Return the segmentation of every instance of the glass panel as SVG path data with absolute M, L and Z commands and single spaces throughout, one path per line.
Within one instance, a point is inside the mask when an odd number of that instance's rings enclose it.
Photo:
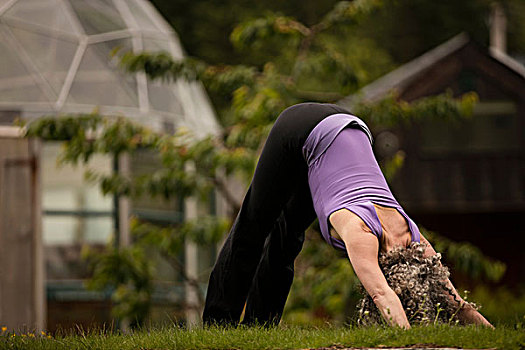
M 100 0 L 92 0 L 88 1 L 82 0 L 69 0 L 80 21 L 87 35 L 97 34 L 119 30 L 125 29 L 126 26 L 118 11 L 112 3 L 112 2 Z
M 484 115 L 474 116 L 475 119 L 472 124 L 472 133 L 467 142 L 467 149 L 474 151 L 498 151 L 519 149 L 520 143 L 518 131 L 519 129 L 519 121 L 516 114 L 510 115 Z
M 6 42 L 2 36 L 0 36 L 0 52 L 2 53 L 0 56 L 0 79 L 11 78 L 15 77 L 28 76 L 29 74 L 28 72 L 17 56 L 17 51 L 13 48 Z
M 55 210 L 77 211 L 84 210 L 96 212 L 112 211 L 113 205 L 113 197 L 110 195 L 104 196 L 101 192 L 97 185 L 87 185 L 68 183 L 66 179 L 63 183 L 64 186 L 49 186 L 43 194 L 42 202 L 44 210 Z M 65 173 L 75 177 L 82 176 L 83 168 L 79 172 L 72 169 L 73 171 L 64 170 Z M 58 174 L 59 179 L 65 175 Z M 90 167 L 95 168 L 92 164 Z
M 129 106 L 138 107 L 137 87 L 136 76 L 133 74 L 124 73 L 117 65 L 117 58 L 111 59 L 110 55 L 112 50 L 116 47 L 120 47 L 123 51 L 127 51 L 131 50 L 131 42 L 128 38 L 121 40 L 116 40 L 90 45 L 86 50 L 71 88 L 67 103 L 73 103 L 114 106 Z
M 137 0 L 128 0 L 126 3 L 128 4 L 129 8 L 133 15 L 140 29 L 147 30 L 158 31 L 160 30 L 155 23 L 150 17 L 144 10 L 142 4 L 139 4 Z
M 83 198 L 83 207 L 87 210 L 92 210 L 96 211 L 105 210 L 111 210 L 113 207 L 113 197 L 110 195 L 103 195 L 103 194 L 98 187 L 92 186 L 94 187 L 85 188 Z M 95 162 L 91 162 L 91 167 L 101 168 L 100 167 L 92 164 Z M 104 159 L 96 159 L 103 163 Z
M 40 102 L 48 100 L 40 89 L 33 78 L 17 56 L 17 51 L 13 49 L 0 35 L 0 101 Z
M 78 199 L 74 191 L 69 188 L 65 187 L 60 188 L 48 188 L 43 192 L 42 197 L 42 205 L 45 210 L 66 210 L 70 211 L 75 210 L 80 210 L 81 204 Z
M 165 51 L 171 54 L 170 43 L 170 38 L 166 36 L 165 40 L 161 40 L 157 38 L 150 38 L 146 36 L 143 36 L 143 49 L 144 51 L 153 52 Z
M 198 83 L 179 80 L 177 83 L 177 90 L 184 107 L 185 114 L 184 125 L 189 128 L 198 136 L 204 136 L 217 131 L 218 127 L 214 115 L 214 113 L 208 101 L 203 87 Z
M 110 240 L 112 236 L 112 232 L 114 231 L 114 223 L 112 217 L 95 217 L 91 218 L 84 219 L 84 228 L 82 236 L 84 242 L 91 244 L 107 244 Z
M 176 94 L 173 86 L 167 83 L 155 82 L 148 81 L 148 94 L 152 108 L 158 110 L 182 115 L 183 113 L 182 105 L 179 98 Z
M 47 280 L 79 279 L 88 278 L 88 271 L 86 262 L 82 257 L 82 245 L 77 244 L 73 245 L 50 245 L 44 247 L 46 267 L 46 276 Z
M 480 102 L 476 108 L 477 112 L 469 119 L 463 120 L 456 123 L 436 121 L 424 123 L 422 127 L 422 147 L 423 151 L 432 153 L 443 153 L 450 152 L 471 153 L 491 151 L 506 151 L 519 149 L 520 145 L 519 132 L 519 120 L 515 112 L 516 108 L 512 102 Z
M 64 210 L 73 211 L 88 210 L 100 212 L 113 212 L 113 200 L 111 195 L 103 196 L 97 184 L 87 183 L 84 177 L 84 173 L 88 168 L 104 174 L 110 174 L 112 171 L 112 162 L 110 157 L 97 155 L 92 158 L 87 165 L 79 164 L 75 167 L 68 165 L 57 167 L 56 160 L 61 148 L 61 144 L 57 142 L 46 142 L 42 148 L 42 188 L 43 190 L 42 197 L 43 210 Z
M 73 230 L 78 230 L 81 226 L 81 222 L 78 218 L 65 216 L 63 217 L 44 217 L 43 222 L 43 228 L 46 228 L 48 232 L 53 229 L 63 233 L 63 239 L 59 240 L 57 235 L 53 235 L 51 240 L 44 238 L 44 243 L 47 279 L 49 280 L 64 279 L 80 279 L 88 277 L 87 263 L 82 256 L 82 249 L 86 242 L 91 245 L 90 249 L 95 250 L 100 250 L 106 243 L 109 238 L 92 240 L 88 239 L 83 242 L 72 239 L 70 232 Z M 102 219 L 89 219 L 85 222 L 96 220 L 98 221 Z
M 142 219 L 162 224 L 177 223 L 182 221 L 183 213 L 182 204 L 179 198 L 173 198 L 167 201 L 162 197 L 157 197 L 153 198 L 146 193 L 142 196 L 137 198 L 132 198 L 132 208 L 133 214 Z M 161 167 L 159 156 L 151 151 L 139 150 L 132 155 L 131 168 L 131 173 L 134 178 L 145 174 L 150 174 L 162 168 Z
M 43 215 L 43 225 L 42 229 L 44 245 L 70 245 L 77 242 L 77 238 L 80 224 L 78 218 L 70 216 L 51 216 Z
M 18 0 L 3 16 L 14 18 L 31 23 L 37 24 L 53 30 L 60 31 L 71 34 L 77 34 L 78 32 L 77 28 L 74 24 L 72 16 L 61 0 Z
M 180 43 L 171 35 L 165 35 L 153 37 L 147 34 L 142 36 L 143 40 L 143 50 L 150 52 L 158 52 L 162 51 L 167 52 L 175 59 L 181 59 L 185 57 L 180 46 Z
M 68 71 L 76 50 L 76 44 L 51 37 L 16 28 L 11 28 L 12 33 L 22 45 L 29 56 L 37 67 L 39 71 L 54 89 L 55 93 L 59 94 L 65 80 Z
M 20 78 L 22 79 L 10 80 L 0 80 L 0 101 L 15 102 L 47 102 L 48 100 L 44 94 L 40 89 L 35 83 L 31 77 Z M 10 85 L 12 83 L 18 85 L 23 85 L 22 87 Z

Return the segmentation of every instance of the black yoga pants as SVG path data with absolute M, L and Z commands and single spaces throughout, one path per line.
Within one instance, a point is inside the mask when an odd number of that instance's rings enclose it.
M 281 113 L 269 134 L 260 157 L 250 186 L 245 196 L 240 210 L 215 264 L 210 277 L 203 316 L 204 324 L 238 325 L 244 305 L 246 306 L 243 324 L 256 324 L 273 325 L 279 323 L 293 279 L 294 271 L 294 261 L 301 249 L 304 241 L 304 232 L 316 217 L 308 185 L 307 166 L 302 154 L 303 144 L 314 127 L 322 120 L 333 113 L 349 113 L 340 107 L 330 104 L 302 103 L 288 108 Z

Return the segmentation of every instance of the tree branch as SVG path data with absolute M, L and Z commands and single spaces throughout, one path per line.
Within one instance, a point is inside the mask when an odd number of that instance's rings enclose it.
M 240 210 L 241 204 L 234 196 L 229 189 L 229 188 L 221 178 L 216 175 L 215 176 L 211 178 L 214 185 L 215 185 L 217 189 L 223 196 L 226 200 L 230 207 L 231 212 L 235 214 L 236 213 Z
M 196 292 L 198 300 L 198 305 L 199 309 L 203 308 L 205 300 L 200 288 L 198 280 L 193 278 L 189 277 L 186 273 L 184 265 L 172 256 L 165 252 L 161 251 L 161 255 L 181 274 L 182 279 L 192 287 Z

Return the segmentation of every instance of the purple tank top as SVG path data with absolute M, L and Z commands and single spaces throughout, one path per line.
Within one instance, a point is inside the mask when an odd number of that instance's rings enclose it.
M 311 132 L 305 142 L 302 151 L 308 165 L 308 180 L 315 210 L 317 214 L 323 238 L 330 244 L 336 248 L 345 249 L 344 242 L 331 236 L 328 221 L 330 214 L 340 209 L 346 208 L 360 217 L 378 239 L 382 236 L 382 227 L 373 204 L 395 208 L 406 218 L 412 237 L 412 241 L 420 242 L 420 234 L 416 225 L 406 214 L 392 194 L 376 160 L 371 146 L 372 142 L 371 132 L 364 122 L 357 117 L 347 114 L 334 114 L 321 121 Z

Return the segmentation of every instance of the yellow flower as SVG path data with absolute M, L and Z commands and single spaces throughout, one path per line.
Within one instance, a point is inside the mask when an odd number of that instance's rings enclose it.
M 41 331 L 41 335 L 45 336 L 47 334 L 43 331 Z
M 2 332 L 5 332 L 7 329 L 8 328 L 4 326 L 1 328 Z

